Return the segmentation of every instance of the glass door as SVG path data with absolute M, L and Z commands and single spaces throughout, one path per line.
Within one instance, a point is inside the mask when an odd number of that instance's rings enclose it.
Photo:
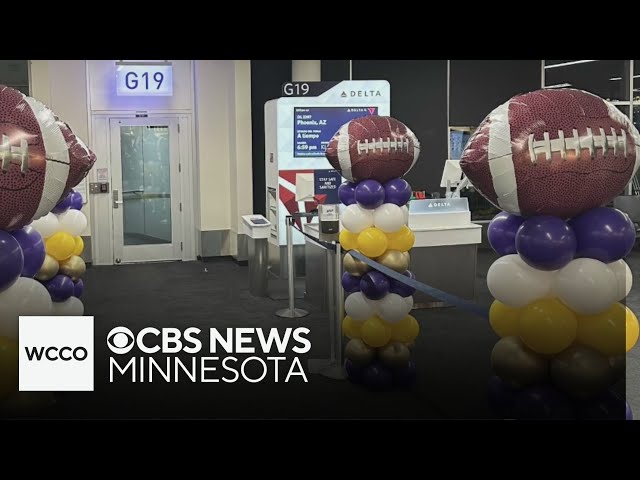
M 111 146 L 112 202 L 114 245 L 114 260 L 115 264 L 126 263 L 180 260 L 182 243 L 181 201 L 179 175 L 179 135 L 177 119 L 142 118 L 111 118 L 110 122 Z

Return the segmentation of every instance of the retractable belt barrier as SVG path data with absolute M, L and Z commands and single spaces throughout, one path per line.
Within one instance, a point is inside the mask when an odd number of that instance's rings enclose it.
M 374 269 L 393 279 L 444 302 L 456 307 L 487 319 L 489 318 L 489 309 L 482 306 L 422 283 L 410 278 L 387 267 L 367 257 L 358 251 L 351 250 L 344 253 L 350 253 L 352 257 L 358 259 Z
M 395 280 L 407 285 L 419 291 L 458 308 L 486 319 L 489 319 L 489 308 L 461 298 L 410 278 L 387 267 L 375 261 L 355 250 L 350 250 L 343 253 L 350 253 L 352 257 L 357 259 L 363 262 L 372 268 Z M 295 225 L 293 215 L 290 220 L 295 228 L 306 237 L 328 250 L 335 251 L 336 247 L 335 243 L 321 240 L 309 234 L 304 232 Z M 299 214 L 295 217 L 307 217 L 313 215 L 307 214 Z

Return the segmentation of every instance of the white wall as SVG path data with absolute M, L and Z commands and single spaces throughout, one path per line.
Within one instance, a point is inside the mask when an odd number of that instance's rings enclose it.
M 197 145 L 196 150 L 199 164 L 200 216 L 198 227 L 200 231 L 215 230 L 228 230 L 230 226 L 230 153 L 229 149 L 231 121 L 231 110 L 228 99 L 233 95 L 233 61 L 196 61 L 195 70 L 195 97 L 197 133 L 196 138 Z
M 240 216 L 252 213 L 253 200 L 252 195 L 251 99 L 251 83 L 250 60 L 222 61 L 195 61 L 195 100 L 198 129 L 197 142 L 200 200 L 199 222 L 197 226 L 200 231 L 230 230 L 230 235 L 223 246 L 222 255 L 237 255 L 237 237 L 240 227 Z
M 306 81 L 308 82 L 321 80 L 321 60 L 292 60 L 292 81 Z
M 251 66 L 249 60 L 235 60 L 235 95 L 233 95 L 235 128 L 231 129 L 232 134 L 230 162 L 231 168 L 231 249 L 236 255 L 238 245 L 233 243 L 237 240 L 237 234 L 242 233 L 242 216 L 253 213 L 252 150 L 251 105 Z

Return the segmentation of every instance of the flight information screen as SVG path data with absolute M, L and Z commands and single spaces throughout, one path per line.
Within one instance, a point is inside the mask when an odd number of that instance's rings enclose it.
M 369 115 L 374 115 L 378 113 L 378 107 L 294 107 L 294 157 L 298 158 L 305 157 L 322 157 L 330 140 L 342 125 L 353 119 Z

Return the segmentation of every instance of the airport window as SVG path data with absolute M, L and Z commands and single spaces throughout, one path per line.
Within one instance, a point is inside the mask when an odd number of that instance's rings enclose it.
M 575 88 L 588 91 L 614 103 L 614 104 L 630 102 L 629 75 L 629 60 L 544 60 L 544 69 L 545 88 Z
M 29 74 L 29 60 L 0 60 L 0 84 L 12 87 L 20 91 L 26 95 L 30 95 Z

